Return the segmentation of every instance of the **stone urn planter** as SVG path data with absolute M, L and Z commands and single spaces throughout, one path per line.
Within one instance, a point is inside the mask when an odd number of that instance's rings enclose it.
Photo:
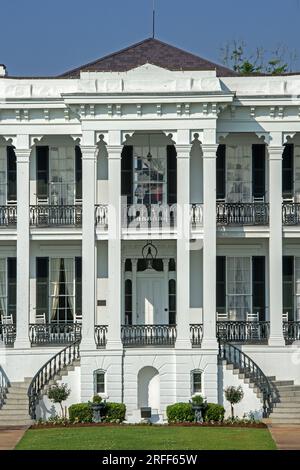
M 93 401 L 91 404 L 92 413 L 93 413 L 92 419 L 94 423 L 101 423 L 104 416 L 104 411 L 106 407 L 106 402 L 104 401 L 102 401 L 101 397 L 97 396 L 96 395 L 93 399 Z
M 200 395 L 192 398 L 192 401 L 190 401 L 193 410 L 195 415 L 195 423 L 202 424 L 204 420 L 205 410 L 206 412 L 207 407 L 207 403 Z

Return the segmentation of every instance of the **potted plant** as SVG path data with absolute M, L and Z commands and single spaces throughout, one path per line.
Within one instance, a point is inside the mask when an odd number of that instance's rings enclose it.
M 203 423 L 203 419 L 205 412 L 207 408 L 207 403 L 203 398 L 201 395 L 196 395 L 192 397 L 191 406 L 192 404 L 192 410 L 194 411 L 195 415 L 195 422 L 198 423 Z
M 102 397 L 98 395 L 95 395 L 93 398 L 91 405 L 92 410 L 93 414 L 93 422 L 94 422 L 98 423 L 101 422 L 104 414 L 103 412 L 106 406 L 106 402 L 102 400 Z
M 234 406 L 232 405 L 238 404 L 243 399 L 244 395 L 244 394 L 243 390 L 241 386 L 237 387 L 232 386 L 228 386 L 224 391 L 226 400 L 230 403 L 231 407 L 231 419 L 234 420 Z

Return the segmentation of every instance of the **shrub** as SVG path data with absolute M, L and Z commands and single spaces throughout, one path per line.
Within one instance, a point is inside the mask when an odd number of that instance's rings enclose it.
M 207 403 L 207 408 L 205 412 L 204 420 L 207 422 L 223 422 L 225 413 L 225 410 L 223 406 L 218 404 L 212 403 Z
M 166 410 L 169 424 L 170 423 L 189 422 L 193 422 L 195 418 L 195 415 L 193 410 L 192 409 L 192 405 L 189 403 L 175 403 L 177 404 L 169 405 Z
M 71 392 L 71 388 L 68 388 L 67 384 L 62 384 L 60 385 L 55 385 L 51 386 L 48 392 L 48 398 L 54 403 L 59 403 L 62 413 L 62 417 L 65 418 L 64 407 L 63 409 L 62 402 L 64 401 L 68 398 Z
M 104 418 L 105 422 L 109 422 L 122 423 L 125 419 L 126 412 L 126 408 L 125 404 L 121 403 L 110 402 L 106 402 L 106 405 L 104 413 L 105 413 L 105 417 Z
M 100 404 L 102 401 L 102 397 L 98 395 L 94 395 L 92 401 L 94 404 Z
M 88 423 L 92 422 L 92 417 L 93 415 L 91 407 L 89 403 L 80 403 L 78 404 L 74 404 L 69 407 L 69 418 L 71 423 Z
M 192 398 L 192 404 L 197 406 L 202 405 L 203 405 L 204 401 L 203 397 L 200 395 L 194 395 Z
M 234 409 L 233 405 L 238 403 L 243 399 L 244 395 L 244 393 L 242 388 L 240 385 L 239 387 L 229 386 L 224 391 L 226 400 L 231 404 L 231 418 L 234 419 Z

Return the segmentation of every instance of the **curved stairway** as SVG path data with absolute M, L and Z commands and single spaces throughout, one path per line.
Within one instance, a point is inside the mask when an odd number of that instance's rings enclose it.
M 28 387 L 31 381 L 31 378 L 25 378 L 24 382 L 13 382 L 8 384 L 3 401 L 2 409 L 1 407 L 0 412 L 0 427 L 18 426 L 22 426 L 31 425 L 32 421 L 29 415 L 28 406 L 28 398 L 27 393 Z
M 275 376 L 268 378 L 272 383 L 277 391 L 278 395 L 278 402 L 274 406 L 273 410 L 269 417 L 270 421 L 270 424 L 295 425 L 300 425 L 300 385 L 295 385 L 293 380 L 277 381 Z

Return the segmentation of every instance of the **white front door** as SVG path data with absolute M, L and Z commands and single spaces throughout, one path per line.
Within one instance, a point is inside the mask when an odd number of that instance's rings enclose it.
M 137 324 L 163 324 L 167 323 L 167 311 L 165 310 L 167 306 L 164 305 L 164 288 L 165 290 L 164 281 L 164 277 L 159 275 L 149 276 L 144 273 L 137 277 Z

